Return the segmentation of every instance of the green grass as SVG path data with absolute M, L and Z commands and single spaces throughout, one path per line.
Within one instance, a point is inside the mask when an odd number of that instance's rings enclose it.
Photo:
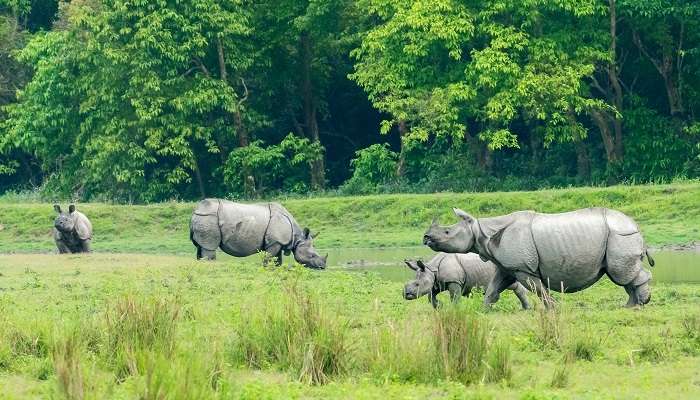
M 584 188 L 549 190 L 529 192 L 483 193 L 444 193 L 425 195 L 412 194 L 300 199 L 282 201 L 301 224 L 321 233 L 317 247 L 326 248 L 353 247 L 387 247 L 420 245 L 422 234 L 434 216 L 439 216 L 443 223 L 455 221 L 450 208 L 459 207 L 478 217 L 498 215 L 518 210 L 530 209 L 542 212 L 559 212 L 594 206 L 609 207 L 623 211 L 638 222 L 648 243 L 653 246 L 688 243 L 700 240 L 700 182 L 666 185 L 617 186 L 604 188 Z M 79 209 L 86 213 L 93 223 L 95 232 L 94 247 L 95 251 L 184 254 L 195 251 L 189 241 L 188 226 L 194 203 L 164 203 L 142 206 L 95 204 L 80 204 Z M 48 252 L 54 250 L 51 234 L 54 213 L 50 204 L 19 204 L 0 199 L 0 252 Z
M 383 280 L 375 273 L 356 273 L 334 268 L 321 272 L 302 269 L 265 269 L 250 260 L 195 262 L 192 257 L 97 253 L 88 255 L 0 254 L 0 398 L 134 399 L 317 399 L 442 398 L 467 399 L 634 398 L 700 398 L 699 287 L 691 284 L 654 284 L 651 304 L 639 310 L 623 308 L 627 294 L 607 279 L 580 293 L 557 296 L 557 311 L 521 311 L 516 297 L 505 293 L 491 311 L 482 310 L 480 296 L 462 300 L 460 306 L 434 311 L 427 301 L 404 302 L 400 295 L 402 283 Z

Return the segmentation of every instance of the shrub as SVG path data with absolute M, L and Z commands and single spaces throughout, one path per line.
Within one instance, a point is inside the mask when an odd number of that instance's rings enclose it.
M 375 144 L 356 152 L 356 157 L 351 161 L 351 165 L 354 169 L 353 175 L 341 188 L 341 192 L 351 195 L 373 193 L 377 191 L 378 187 L 396 179 L 397 164 L 398 156 L 396 152 L 391 151 L 387 143 Z

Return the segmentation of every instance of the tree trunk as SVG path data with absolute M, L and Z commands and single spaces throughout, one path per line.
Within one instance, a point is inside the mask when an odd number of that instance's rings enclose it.
M 307 136 L 315 143 L 320 143 L 320 138 L 317 114 L 317 102 L 313 93 L 312 74 L 312 66 L 313 56 L 311 38 L 309 32 L 303 31 L 300 38 L 302 65 L 302 91 L 304 120 Z M 311 187 L 316 190 L 325 188 L 325 162 L 323 154 L 319 158 L 311 163 Z
M 614 144 L 613 149 L 616 161 L 622 161 L 624 154 L 622 122 L 620 115 L 623 111 L 624 101 L 623 92 L 618 72 L 617 43 L 617 23 L 616 0 L 609 0 L 610 8 L 610 34 L 611 36 L 610 51 L 611 58 L 608 65 L 608 77 L 610 86 L 612 89 L 612 102 L 617 112 L 612 117 L 613 130 L 615 134 L 614 139 Z
M 406 123 L 403 119 L 398 122 L 398 129 L 400 140 L 400 147 L 399 158 L 397 166 L 396 176 L 400 179 L 404 177 L 405 171 L 405 154 L 406 150 L 404 140 L 404 138 L 407 132 L 407 128 Z
M 207 197 L 206 194 L 204 185 L 201 173 L 198 162 L 198 160 L 195 155 L 194 158 L 194 170 L 196 179 L 200 193 L 201 199 L 205 199 Z
M 242 78 L 240 79 L 246 92 L 244 96 L 237 104 L 233 113 L 234 124 L 239 143 L 239 147 L 247 147 L 250 143 L 249 135 L 242 117 L 241 108 L 243 104 L 247 99 L 248 91 Z M 225 60 L 225 55 L 222 41 L 219 37 L 216 42 L 220 76 L 221 80 L 227 85 L 229 85 L 227 68 Z M 245 196 L 249 197 L 253 197 L 255 193 L 255 181 L 249 168 L 245 168 L 241 173 L 243 177 L 243 187 Z
M 606 113 L 596 110 L 591 110 L 590 115 L 593 121 L 598 128 L 605 148 L 608 164 L 617 163 L 617 158 L 614 141 L 609 122 L 609 117 Z

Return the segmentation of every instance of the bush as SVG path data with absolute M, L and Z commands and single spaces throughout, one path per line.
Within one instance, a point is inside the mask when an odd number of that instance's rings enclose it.
M 350 195 L 357 194 L 365 194 L 377 192 L 379 186 L 384 185 L 396 179 L 397 164 L 398 156 L 396 152 L 391 151 L 387 143 L 375 144 L 356 152 L 356 157 L 351 161 L 351 165 L 354 169 L 353 175 L 340 189 L 342 193 Z

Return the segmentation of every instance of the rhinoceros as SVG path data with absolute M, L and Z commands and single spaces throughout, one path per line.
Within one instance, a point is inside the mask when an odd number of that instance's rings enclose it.
M 91 242 L 93 235 L 92 225 L 89 219 L 81 212 L 77 211 L 75 205 L 69 205 L 69 213 L 63 212 L 57 203 L 53 208 L 58 214 L 54 221 L 53 237 L 60 254 L 69 253 L 91 252 Z
M 271 256 L 277 258 L 278 264 L 282 264 L 282 253 L 292 252 L 296 261 L 309 268 L 324 269 L 328 256 L 321 257 L 313 247 L 313 237 L 308 228 L 301 228 L 290 213 L 279 203 L 244 204 L 218 199 L 205 199 L 198 203 L 191 218 L 190 229 L 190 237 L 197 250 L 197 258 L 215 259 L 217 247 L 232 256 L 241 257 L 249 256 L 264 250 Z
M 438 307 L 437 295 L 448 289 L 452 301 L 457 302 L 461 296 L 470 296 L 472 289 L 477 288 L 486 289 L 496 272 L 496 265 L 489 261 L 484 261 L 474 254 L 455 254 L 439 253 L 426 263 L 421 260 L 405 260 L 406 265 L 417 273 L 415 279 L 407 283 L 404 288 L 404 299 L 413 300 L 425 295 L 429 295 L 429 299 L 434 308 Z M 530 308 L 527 296 L 527 290 L 519 282 L 515 282 L 506 288 L 512 290 L 520 301 L 523 309 Z
M 486 291 L 484 302 L 487 306 L 497 301 L 500 293 L 516 280 L 537 293 L 548 308 L 554 305 L 548 289 L 567 293 L 576 292 L 587 288 L 597 282 L 605 273 L 616 284 L 624 287 L 629 297 L 627 306 L 636 306 L 648 303 L 651 296 L 649 284 L 651 273 L 642 267 L 642 260 L 646 254 L 650 265 L 654 266 L 654 260 L 650 257 L 639 229 L 633 219 L 618 211 L 605 208 L 591 208 L 556 214 L 537 213 L 533 211 L 521 211 L 502 216 L 478 219 L 455 207 L 454 212 L 461 220 L 452 226 L 440 226 L 435 219 L 424 236 L 424 243 L 433 250 L 451 253 L 476 253 L 484 260 L 492 261 L 497 267 L 496 273 Z

